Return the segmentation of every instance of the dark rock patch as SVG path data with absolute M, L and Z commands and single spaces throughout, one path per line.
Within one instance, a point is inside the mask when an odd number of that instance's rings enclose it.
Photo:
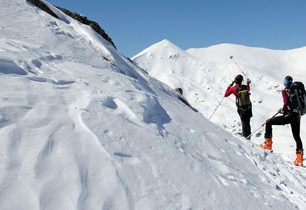
M 40 0 L 27 0 L 27 2 L 29 2 L 35 6 L 46 12 L 52 16 L 58 19 L 60 18 L 45 4 L 45 3 Z
M 109 42 L 116 48 L 116 47 L 112 40 L 100 26 L 97 22 L 90 20 L 85 16 L 83 16 L 77 13 L 69 11 L 69 10 L 60 7 L 56 7 L 59 9 L 67 15 L 80 22 L 86 25 L 88 25 L 95 31 L 105 39 Z
M 64 13 L 69 16 L 78 21 L 84 24 L 88 25 L 101 36 L 106 40 L 116 49 L 116 47 L 112 40 L 108 35 L 100 26 L 97 22 L 90 20 L 85 16 L 83 16 L 79 14 L 60 7 L 56 7 L 59 9 Z M 58 19 L 60 19 L 45 3 L 40 0 L 27 0 L 27 2 L 31 2 L 30 3 L 46 12 L 52 16 Z

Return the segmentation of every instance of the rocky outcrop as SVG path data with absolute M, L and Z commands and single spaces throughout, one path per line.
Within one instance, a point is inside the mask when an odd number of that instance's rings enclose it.
M 46 4 L 40 0 L 28 0 L 26 1 L 31 3 L 42 10 L 46 12 L 52 16 L 58 19 L 60 18 L 46 5 Z
M 56 7 L 59 9 L 67 15 L 80 22 L 84 24 L 88 25 L 95 31 L 99 34 L 105 39 L 109 42 L 116 48 L 116 47 L 112 40 L 100 26 L 99 24 L 94 21 L 90 20 L 85 16 L 83 16 L 77 13 L 69 11 L 69 10 L 60 7 Z
M 56 7 L 59 9 L 64 13 L 69 16 L 78 21 L 84 24 L 88 25 L 101 36 L 105 39 L 111 44 L 116 48 L 116 47 L 112 40 L 108 35 L 100 26 L 97 22 L 90 20 L 85 16 L 83 16 L 79 14 L 60 7 Z M 45 4 L 45 3 L 40 0 L 27 0 L 27 2 L 29 2 L 46 12 L 52 16 L 58 19 L 60 18 Z

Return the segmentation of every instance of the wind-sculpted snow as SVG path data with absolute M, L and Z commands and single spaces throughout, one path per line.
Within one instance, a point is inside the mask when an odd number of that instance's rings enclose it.
M 171 117 L 167 114 L 166 110 L 160 105 L 158 101 L 155 97 L 150 97 L 150 95 L 147 99 L 146 104 L 147 105 L 143 106 L 145 110 L 144 109 L 143 118 L 144 122 L 149 123 L 155 123 L 157 127 L 161 133 L 164 132 L 164 125 L 170 122 L 171 121 Z
M 303 209 L 305 203 L 304 176 L 295 175 L 302 169 L 295 169 L 280 161 L 276 154 L 266 155 L 251 143 L 235 137 L 205 119 L 202 114 L 193 111 L 178 99 L 177 94 L 171 88 L 152 78 L 118 53 L 115 49 L 87 27 L 79 23 L 53 8 L 55 12 L 68 20 L 64 22 L 56 19 L 21 0 L 0 1 L 0 19 L 2 30 L 0 36 L 0 60 L 15 73 L 0 73 L 0 209 L 11 210 L 29 209 L 34 210 L 101 210 L 114 209 L 118 210 L 197 209 Z M 16 74 L 17 68 L 26 74 Z

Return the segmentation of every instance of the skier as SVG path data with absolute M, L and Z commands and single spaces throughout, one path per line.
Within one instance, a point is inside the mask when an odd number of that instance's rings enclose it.
M 293 80 L 291 76 L 286 76 L 284 80 L 284 88 L 282 91 L 283 102 L 283 106 L 280 110 L 280 113 L 284 114 L 283 115 L 274 117 L 266 121 L 265 134 L 265 140 L 260 146 L 264 149 L 268 150 L 272 150 L 272 125 L 280 125 L 291 124 L 291 128 L 293 136 L 296 142 L 296 160 L 294 161 L 294 165 L 298 166 L 302 166 L 303 164 L 303 147 L 302 142 L 300 136 L 300 116 L 299 112 L 290 109 L 290 101 L 289 97 L 290 89 Z
M 237 75 L 234 80 L 228 87 L 223 97 L 227 97 L 233 94 L 236 96 L 236 101 L 237 111 L 240 117 L 242 126 L 243 136 L 247 138 L 251 133 L 251 131 L 250 120 L 252 116 L 252 107 L 251 102 L 249 97 L 250 93 L 250 85 L 251 81 L 247 78 L 247 85 L 242 85 L 243 77 L 242 75 Z

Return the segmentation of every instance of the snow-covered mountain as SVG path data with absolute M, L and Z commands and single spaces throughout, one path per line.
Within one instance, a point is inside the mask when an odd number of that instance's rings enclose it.
M 168 40 L 164 40 L 151 46 L 133 57 L 134 62 L 145 70 L 152 76 L 174 88 L 180 87 L 184 90 L 184 94 L 191 104 L 196 108 L 204 115 L 222 128 L 227 130 L 235 135 L 241 132 L 239 116 L 236 111 L 235 102 L 235 97 L 223 98 L 224 92 L 233 79 L 238 74 L 244 74 L 251 79 L 251 98 L 253 105 L 253 117 L 251 121 L 251 125 L 254 130 L 258 128 L 282 106 L 282 98 L 280 92 L 282 88 L 283 78 L 287 75 L 291 75 L 296 80 L 306 82 L 305 65 L 306 47 L 303 48 L 283 51 L 249 47 L 230 44 L 223 44 L 207 48 L 191 49 L 185 51 L 176 46 Z M 285 126 L 274 126 L 274 152 L 277 156 L 281 156 L 284 161 L 292 162 L 295 155 L 295 142 L 291 133 L 290 125 Z M 256 144 L 261 143 L 263 139 L 262 131 L 252 137 L 252 141 Z M 302 139 L 306 139 L 305 121 L 302 117 L 301 132 Z
M 221 45 L 212 46 L 207 48 L 189 49 L 186 52 L 200 60 L 206 63 L 211 62 L 219 64 L 223 64 L 229 61 L 229 56 L 233 56 L 235 58 L 240 60 L 236 61 L 245 68 L 246 73 L 252 74 L 252 72 L 259 72 L 273 77 L 277 76 L 283 76 L 283 74 L 292 74 L 295 78 L 300 79 L 305 79 L 305 70 L 306 60 L 304 59 L 306 54 L 306 47 L 298 49 L 288 50 L 275 50 L 260 48 L 248 47 L 239 45 L 227 44 L 219 44 Z
M 305 72 L 306 60 L 302 60 L 306 55 L 306 47 L 298 49 L 283 51 L 249 47 L 230 44 L 223 44 L 207 48 L 191 49 L 184 51 L 167 40 L 162 40 L 133 57 L 135 63 L 146 70 L 152 76 L 167 84 L 173 88 L 182 87 L 189 102 L 208 118 L 221 127 L 235 134 L 239 132 L 239 126 L 240 120 L 235 107 L 234 97 L 222 98 L 227 87 L 237 74 L 243 74 L 251 79 L 251 99 L 253 103 L 253 116 L 251 124 L 254 130 L 260 126 L 268 118 L 274 114 L 282 105 L 281 91 L 283 79 L 286 75 L 291 75 L 296 80 L 306 82 L 306 76 Z M 290 128 L 285 130 L 283 126 L 275 127 L 274 137 L 279 143 L 275 145 L 275 151 L 281 154 L 286 160 L 290 160 L 295 148 L 295 143 L 292 137 Z M 258 136 L 254 136 L 253 141 L 259 143 L 263 141 L 263 135 Z M 302 129 L 301 136 L 306 138 L 306 130 Z M 174 60 L 172 55 L 185 55 L 181 56 Z M 306 126 L 306 122 L 302 120 L 302 128 Z M 215 109 L 221 101 L 221 104 L 213 115 Z M 226 112 L 226 118 L 223 116 Z
M 0 45 L 0 168 L 0 210 L 54 210 L 137 209 L 142 210 L 175 209 L 305 209 L 306 204 L 304 168 L 296 168 L 285 162 L 277 155 L 264 153 L 250 142 L 233 136 L 204 118 L 202 114 L 193 111 L 179 100 L 176 93 L 169 87 L 152 78 L 124 57 L 107 41 L 91 29 L 66 15 L 54 7 L 46 3 L 49 7 L 61 20 L 55 18 L 23 0 L 0 1 L 0 20 L 1 24 Z M 198 65 L 196 59 L 180 50 L 181 55 L 190 58 L 190 65 Z M 204 71 L 210 71 L 204 66 Z

